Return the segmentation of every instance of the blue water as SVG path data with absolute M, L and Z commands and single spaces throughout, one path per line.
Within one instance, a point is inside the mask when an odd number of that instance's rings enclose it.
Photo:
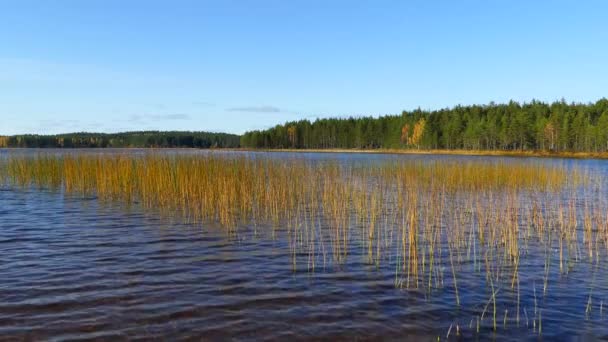
M 307 264 L 308 255 L 299 252 L 294 257 L 289 234 L 279 227 L 274 233 L 245 226 L 233 235 L 213 224 L 190 224 L 178 216 L 164 215 L 132 205 L 100 202 L 96 199 L 42 189 L 18 189 L 3 185 L 0 190 L 0 340 L 65 340 L 76 339 L 123 340 L 222 340 L 232 338 L 245 340 L 328 339 L 432 340 L 459 339 L 535 340 L 539 338 L 567 340 L 608 339 L 608 275 L 605 265 L 605 251 L 598 263 L 580 262 L 566 275 L 560 275 L 556 267 L 551 268 L 547 290 L 543 293 L 544 259 L 527 258 L 520 275 L 520 319 L 516 321 L 514 292 L 504 287 L 497 296 L 497 331 L 491 329 L 492 303 L 477 332 L 477 320 L 491 296 L 484 274 L 475 272 L 472 264 L 463 264 L 459 276 L 460 307 L 456 305 L 452 286 L 437 287 L 431 291 L 395 287 L 395 261 L 388 256 L 386 262 L 376 265 L 366 261 L 364 249 L 354 243 L 344 264 L 332 262 L 319 263 L 313 272 Z M 582 169 L 603 179 L 608 175 L 608 161 L 594 160 L 462 156 L 310 153 L 253 153 L 259 156 L 284 159 L 305 158 L 316 161 L 370 164 L 391 160 L 433 161 L 437 160 L 547 163 Z M 42 153 L 114 153 L 145 154 L 144 150 L 46 150 Z M 238 155 L 251 152 L 212 152 L 192 150 L 163 150 L 155 153 L 223 153 Z M 39 150 L 0 150 L 0 158 L 12 154 L 36 154 Z M 450 281 L 449 259 L 445 259 L 445 283 Z M 533 319 L 535 309 L 541 313 L 541 322 Z M 529 253 L 543 254 L 532 245 Z

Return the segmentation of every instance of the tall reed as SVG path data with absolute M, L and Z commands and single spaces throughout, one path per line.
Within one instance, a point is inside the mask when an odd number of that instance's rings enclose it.
M 43 153 L 35 156 L 9 156 L 0 167 L 3 182 L 15 187 L 42 187 L 59 190 L 69 194 L 97 196 L 99 200 L 136 204 L 161 214 L 178 215 L 193 223 L 216 223 L 231 233 L 250 227 L 259 232 L 285 232 L 289 236 L 294 268 L 299 268 L 299 255 L 306 255 L 305 267 L 311 270 L 331 264 L 345 264 L 358 247 L 367 263 L 380 267 L 393 263 L 396 286 L 428 293 L 447 287 L 453 291 L 455 306 L 461 306 L 461 278 L 466 270 L 482 274 L 488 290 L 486 308 L 477 314 L 479 324 L 483 324 L 488 306 L 492 305 L 492 328 L 497 329 L 498 295 L 516 297 L 516 308 L 503 308 L 505 325 L 508 311 L 519 322 L 521 310 L 527 315 L 526 308 L 520 306 L 520 273 L 538 257 L 544 258 L 543 295 L 547 293 L 549 279 L 553 268 L 563 274 L 579 262 L 598 263 L 605 259 L 608 249 L 608 205 L 601 181 L 594 180 L 585 171 L 560 165 L 519 161 L 502 162 L 490 161 L 395 161 L 370 164 L 343 163 L 290 158 L 281 160 L 254 155 L 247 156 L 212 154 L 196 155 L 166 155 L 151 153 L 140 156 L 117 154 L 75 154 L 55 155 Z M 541 322 L 541 310 L 535 308 L 534 322 Z M 581 195 L 581 188 L 591 189 Z

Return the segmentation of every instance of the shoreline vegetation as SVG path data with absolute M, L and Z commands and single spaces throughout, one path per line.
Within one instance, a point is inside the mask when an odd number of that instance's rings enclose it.
M 445 150 L 437 149 L 433 150 L 411 149 L 255 149 L 239 148 L 234 150 L 242 151 L 261 152 L 279 152 L 302 153 L 356 153 L 379 154 L 403 154 L 426 155 L 454 155 L 477 156 L 495 156 L 518 157 L 562 158 L 587 159 L 608 159 L 608 152 L 578 152 L 566 151 L 556 152 L 539 150 L 535 151 L 530 150 L 526 151 L 500 150 Z
M 399 115 L 389 115 L 377 117 L 355 117 L 292 121 L 264 130 L 249 131 L 241 135 L 222 133 L 178 131 L 145 131 L 114 133 L 90 133 L 86 132 L 52 135 L 28 135 L 0 136 L 0 147 L 43 148 L 219 148 L 264 151 L 417 154 L 436 154 L 535 157 L 582 158 L 608 159 L 608 99 L 604 98 L 592 103 L 567 103 L 563 100 L 549 104 L 533 100 L 530 104 L 511 101 L 507 104 L 496 104 L 461 106 L 431 111 L 416 110 L 403 112 Z
M 377 117 L 358 117 L 318 119 L 312 122 L 308 120 L 293 121 L 264 130 L 246 132 L 241 138 L 240 146 L 252 148 L 345 149 L 391 149 L 523 151 L 574 152 L 608 152 L 608 99 L 604 98 L 592 103 L 567 103 L 563 100 L 549 104 L 538 101 L 519 103 L 514 101 L 504 104 L 491 103 L 484 105 L 457 106 L 433 111 L 417 109 L 412 111 L 404 111 L 399 115 L 388 115 Z
M 82 132 L 51 135 L 42 135 L 32 134 L 8 136 L 0 136 L 0 148 L 177 148 L 181 147 L 200 148 L 236 148 L 240 146 L 240 136 L 235 134 L 194 131 L 134 131 L 130 132 L 110 133 L 100 133 Z

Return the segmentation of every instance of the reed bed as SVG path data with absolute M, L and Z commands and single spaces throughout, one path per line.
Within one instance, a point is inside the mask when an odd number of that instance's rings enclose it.
M 142 156 L 120 155 L 62 155 L 10 156 L 1 168 L 5 184 L 17 187 L 43 187 L 74 194 L 97 196 L 100 201 L 118 201 L 142 206 L 160 213 L 176 214 L 193 223 L 217 223 L 229 233 L 237 233 L 241 228 L 265 232 L 283 231 L 289 238 L 294 269 L 305 268 L 310 271 L 330 265 L 344 265 L 353 251 L 360 251 L 368 263 L 377 267 L 393 267 L 396 287 L 431 295 L 439 291 L 450 292 L 456 307 L 462 304 L 461 290 L 474 276 L 484 285 L 487 302 L 473 309 L 476 313 L 469 325 L 472 330 L 487 325 L 496 330 L 500 322 L 499 314 L 504 311 L 503 322 L 524 323 L 540 333 L 542 322 L 542 309 L 537 306 L 536 295 L 546 296 L 552 278 L 568 275 L 578 264 L 592 265 L 599 270 L 608 252 L 608 204 L 601 179 L 596 179 L 582 170 L 530 161 L 494 162 L 485 161 L 387 162 L 371 165 L 331 162 L 208 154 L 195 156 L 172 156 L 150 153 Z M 534 282 L 534 308 L 521 307 L 520 277 L 524 271 L 538 276 L 538 290 Z

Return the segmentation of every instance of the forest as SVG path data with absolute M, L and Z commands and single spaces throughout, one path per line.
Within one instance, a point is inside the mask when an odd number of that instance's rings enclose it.
M 241 136 L 233 134 L 201 132 L 178 132 L 145 131 L 117 133 L 76 133 L 53 135 L 30 135 L 0 136 L 0 147 L 54 147 L 63 148 L 114 147 L 177 147 L 210 148 L 318 149 L 338 148 L 343 149 L 406 149 L 527 150 L 589 152 L 608 152 L 608 99 L 604 98 L 592 103 L 568 103 L 563 100 L 549 103 L 534 100 L 528 103 L 511 102 L 504 104 L 497 104 L 458 106 L 437 110 L 422 110 L 404 111 L 399 115 L 388 115 L 377 117 L 324 118 L 313 121 L 305 120 L 289 122 L 267 129 L 247 132 Z
M 128 147 L 155 147 L 159 148 L 170 147 L 215 148 L 234 148 L 239 147 L 239 136 L 233 134 L 201 132 L 180 132 L 141 131 L 137 132 L 111 133 L 109 134 L 103 133 L 76 133 L 53 135 L 26 135 L 6 136 L 0 137 L 0 147 L 44 148 L 47 147 L 61 148 Z
M 313 122 L 306 120 L 290 122 L 265 130 L 247 132 L 241 138 L 241 146 L 248 148 L 270 148 L 321 149 L 329 148 L 360 149 L 386 148 L 391 149 L 456 149 L 479 150 L 527 150 L 599 152 L 608 150 L 608 100 L 604 98 L 592 103 L 566 103 L 563 99 L 549 104 L 534 100 L 528 103 L 511 102 L 504 104 L 496 104 L 459 106 L 431 111 L 418 109 L 411 111 L 404 111 L 399 115 L 389 115 L 377 117 L 359 117 L 319 119 Z

